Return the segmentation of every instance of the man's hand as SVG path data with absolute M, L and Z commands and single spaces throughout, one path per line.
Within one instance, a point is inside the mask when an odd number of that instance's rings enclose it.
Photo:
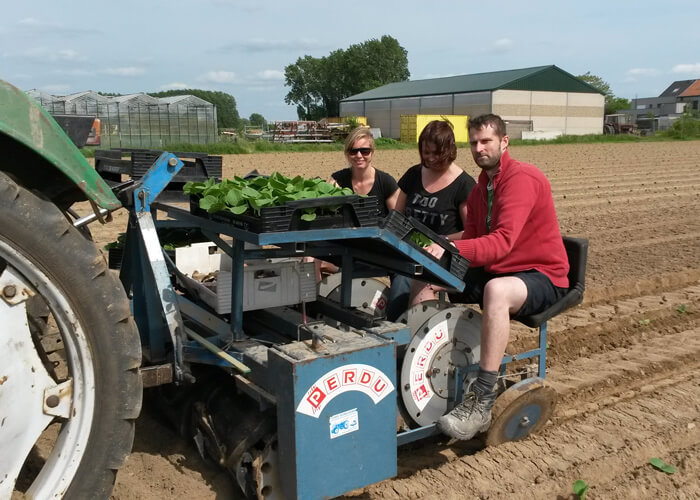
M 434 257 L 439 260 L 442 256 L 444 254 L 445 250 L 443 247 L 436 243 L 434 243 L 424 248 L 424 250 Z

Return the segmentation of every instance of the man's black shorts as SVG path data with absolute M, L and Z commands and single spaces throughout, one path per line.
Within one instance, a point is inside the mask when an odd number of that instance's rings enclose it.
M 505 276 L 512 276 L 520 278 L 525 284 L 527 288 L 527 299 L 519 311 L 510 316 L 514 319 L 533 315 L 542 312 L 560 299 L 567 293 L 567 289 L 554 286 L 549 278 L 544 274 L 535 270 L 531 270 L 497 275 L 486 272 L 483 267 L 473 267 L 468 270 L 464 280 L 466 285 L 463 292 L 449 294 L 450 301 L 454 303 L 478 304 L 483 308 L 483 294 L 486 283 L 493 278 Z

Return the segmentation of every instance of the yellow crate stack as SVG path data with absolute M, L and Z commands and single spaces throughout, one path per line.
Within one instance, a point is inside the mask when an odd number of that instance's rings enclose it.
M 400 115 L 400 142 L 417 143 L 421 132 L 430 121 L 437 120 L 447 121 L 451 123 L 455 136 L 456 142 L 469 142 L 467 129 L 468 115 L 433 115 L 421 114 L 419 115 Z
M 367 118 L 363 116 L 348 116 L 346 117 L 333 117 L 327 118 L 328 123 L 336 123 L 334 124 L 343 123 L 348 121 L 353 118 L 359 125 L 363 125 L 367 126 Z

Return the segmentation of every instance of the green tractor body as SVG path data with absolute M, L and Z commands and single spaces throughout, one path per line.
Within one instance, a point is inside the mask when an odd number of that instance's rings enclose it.
M 101 207 L 111 211 L 121 206 L 119 200 L 115 197 L 107 183 L 103 180 L 52 117 L 22 91 L 0 79 L 0 147 L 3 153 L 0 157 L 0 170 L 7 173 L 27 189 L 38 191 L 62 208 L 66 208 L 76 201 L 88 199 Z

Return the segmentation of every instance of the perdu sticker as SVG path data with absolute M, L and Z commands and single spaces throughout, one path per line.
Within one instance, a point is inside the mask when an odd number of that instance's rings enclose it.
M 359 391 L 369 396 L 375 404 L 379 402 L 394 390 L 394 386 L 388 377 L 380 370 L 369 365 L 361 364 L 349 364 L 334 369 L 321 376 L 310 388 L 303 397 L 297 408 L 297 412 L 318 418 L 327 404 L 340 394 L 350 391 Z
M 447 326 L 447 322 L 445 319 L 433 327 L 424 337 L 417 348 L 411 363 L 410 372 L 410 388 L 412 398 L 419 410 L 423 411 L 434 394 L 431 388 L 427 371 L 431 366 L 434 355 L 442 346 L 450 341 L 449 331 Z
M 359 418 L 357 408 L 350 410 L 331 416 L 329 420 L 330 430 L 330 438 L 334 439 L 340 436 L 359 430 Z

